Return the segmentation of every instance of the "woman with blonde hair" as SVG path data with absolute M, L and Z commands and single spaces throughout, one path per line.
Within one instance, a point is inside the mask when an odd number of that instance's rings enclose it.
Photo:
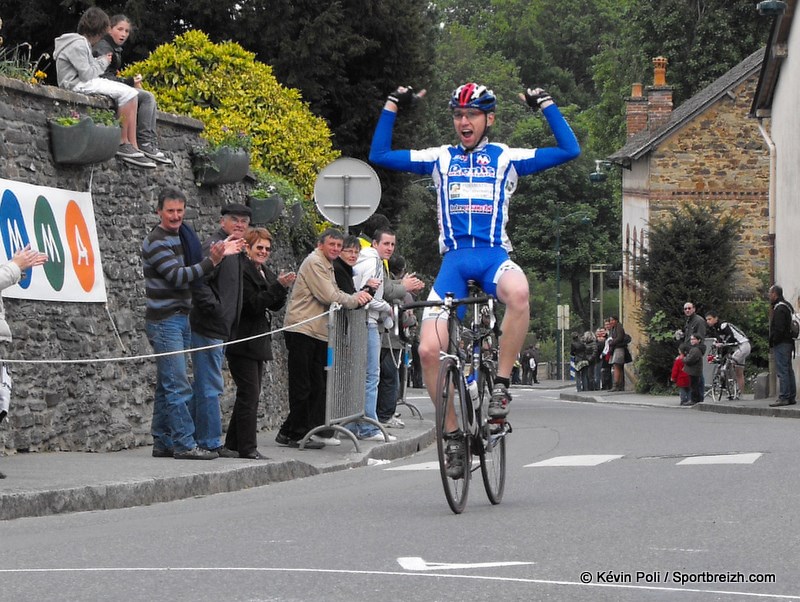
M 228 365 L 237 388 L 233 412 L 228 428 L 225 441 L 225 448 L 238 452 L 240 458 L 257 459 L 268 459 L 257 450 L 257 411 L 266 361 L 272 361 L 271 335 L 267 334 L 272 328 L 272 312 L 281 309 L 285 303 L 288 289 L 295 280 L 295 272 L 282 272 L 277 276 L 265 265 L 272 251 L 272 234 L 265 228 L 256 227 L 249 229 L 244 238 L 247 244 L 247 251 L 250 261 L 246 263 L 242 277 L 242 308 L 239 321 L 232 339 L 236 341 L 253 337 L 257 337 L 226 346 Z

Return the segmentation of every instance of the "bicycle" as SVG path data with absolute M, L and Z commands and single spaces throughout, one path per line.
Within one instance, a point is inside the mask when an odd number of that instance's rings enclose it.
M 482 479 L 489 501 L 494 505 L 501 503 L 504 491 L 506 472 L 506 435 L 512 431 L 510 422 L 489 420 L 487 413 L 494 383 L 493 369 L 482 353 L 482 341 L 492 334 L 495 320 L 493 296 L 479 295 L 477 287 L 471 287 L 470 296 L 457 300 L 452 293 L 447 293 L 441 301 L 421 301 L 403 305 L 401 309 L 436 307 L 447 313 L 448 342 L 445 350 L 439 353 L 441 361 L 436 387 L 436 407 L 435 430 L 440 475 L 448 505 L 454 513 L 460 514 L 466 506 L 472 472 L 478 469 L 473 466 L 473 453 L 479 457 Z M 454 440 L 460 441 L 463 450 L 461 469 L 455 473 L 447 474 L 452 464 L 447 452 L 448 444 Z M 472 319 L 469 327 L 463 326 L 457 311 L 461 306 L 473 305 Z M 488 306 L 491 318 L 488 329 L 481 322 L 481 306 Z M 457 420 L 458 430 L 454 432 L 448 430 L 448 418 Z
M 736 365 L 732 358 L 731 348 L 738 345 L 734 343 L 728 343 L 714 348 L 712 352 L 708 357 L 708 361 L 715 364 L 712 378 L 711 391 L 712 399 L 716 402 L 721 400 L 724 391 L 727 395 L 729 400 L 738 399 L 741 393 L 736 376 Z

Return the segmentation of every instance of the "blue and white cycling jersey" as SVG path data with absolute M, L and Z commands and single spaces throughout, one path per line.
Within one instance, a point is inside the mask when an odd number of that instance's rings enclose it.
M 490 143 L 486 137 L 472 150 L 467 152 L 460 146 L 447 145 L 420 150 L 392 150 L 391 145 L 396 113 L 383 109 L 373 137 L 369 159 L 374 163 L 385 168 L 431 176 L 437 191 L 437 209 L 439 224 L 439 249 L 441 253 L 457 249 L 499 247 L 509 252 L 512 248 L 506 232 L 511 197 L 516 189 L 518 177 L 535 173 L 566 162 L 580 155 L 580 147 L 571 129 L 555 105 L 551 105 L 543 111 L 559 146 L 536 149 L 511 148 L 504 144 Z

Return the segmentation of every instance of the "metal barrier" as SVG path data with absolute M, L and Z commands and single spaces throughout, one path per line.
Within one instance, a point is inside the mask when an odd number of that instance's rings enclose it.
M 398 351 L 391 347 L 390 351 L 398 371 L 400 387 L 398 394 L 397 405 L 403 405 L 407 407 L 411 413 L 412 417 L 416 416 L 421 420 L 423 420 L 422 414 L 418 408 L 407 400 L 407 390 L 408 370 L 411 353 L 410 344 L 405 343 L 401 343 Z M 389 336 L 385 332 L 384 337 Z
M 333 304 L 329 315 L 328 330 L 328 340 L 325 423 L 309 431 L 300 443 L 300 447 L 304 447 L 306 441 L 319 431 L 332 429 L 349 437 L 357 450 L 360 452 L 356 435 L 343 426 L 349 422 L 365 421 L 378 427 L 388 442 L 386 431 L 379 422 L 365 416 L 367 330 L 365 309 L 345 309 L 337 304 Z

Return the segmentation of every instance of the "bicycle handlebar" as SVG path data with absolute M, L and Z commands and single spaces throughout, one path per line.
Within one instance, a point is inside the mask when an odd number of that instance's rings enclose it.
M 488 295 L 483 296 L 473 296 L 457 299 L 446 297 L 440 300 L 435 300 L 417 301 L 401 305 L 399 309 L 403 311 L 410 309 L 430 307 L 454 307 L 462 305 L 487 303 L 495 297 Z
M 455 299 L 451 293 L 447 293 L 443 299 L 439 300 L 415 301 L 413 302 L 396 306 L 399 314 L 411 309 L 431 307 L 439 307 L 447 310 L 464 305 L 475 305 L 493 302 L 495 298 L 491 295 L 471 296 L 459 299 Z M 398 315 L 394 325 L 394 333 L 405 343 L 410 342 L 406 336 L 404 329 L 400 327 L 400 316 Z

